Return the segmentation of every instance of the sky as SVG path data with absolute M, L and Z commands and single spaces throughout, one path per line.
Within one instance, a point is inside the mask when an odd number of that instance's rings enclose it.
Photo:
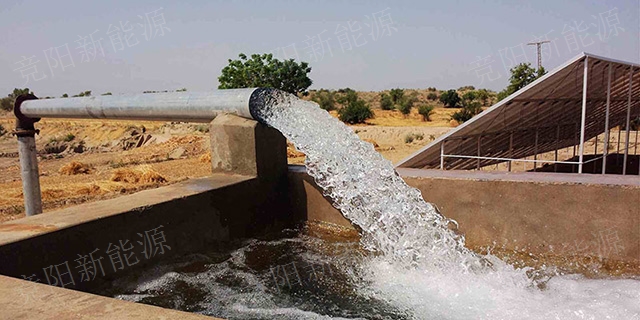
M 537 63 L 535 46 L 526 46 L 531 41 L 550 40 L 542 46 L 543 66 L 549 71 L 584 51 L 598 55 L 640 63 L 640 1 L 601 1 L 545 0 L 529 1 L 328 1 L 172 1 L 154 0 L 70 1 L 0 0 L 0 94 L 10 93 L 15 87 L 28 87 L 39 96 L 57 96 L 91 90 L 95 94 L 110 92 L 114 94 L 137 93 L 147 90 L 173 90 L 185 88 L 192 92 L 217 89 L 220 70 L 241 53 L 273 53 L 276 58 L 308 62 L 311 68 L 312 89 L 349 87 L 357 90 L 374 91 L 396 88 L 456 88 L 467 85 L 499 91 L 508 84 L 509 68 L 520 62 Z

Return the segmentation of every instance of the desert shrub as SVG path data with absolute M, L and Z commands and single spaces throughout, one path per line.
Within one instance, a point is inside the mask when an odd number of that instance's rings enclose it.
M 404 142 L 407 143 L 411 143 L 414 141 L 414 137 L 413 134 L 407 134 L 404 138 Z
M 0 99 L 0 110 L 8 111 L 12 111 L 13 109 L 14 101 L 15 100 L 9 97 L 5 97 L 5 98 Z
M 395 88 L 397 89 L 391 89 L 390 91 L 390 95 L 392 100 L 394 104 L 397 104 L 401 102 L 401 101 L 404 97 L 404 90 L 399 88 Z
M 475 90 L 475 87 L 470 85 L 468 86 L 463 86 L 459 88 L 458 87 L 458 91 L 474 90 Z
M 315 102 L 323 109 L 329 111 L 334 110 L 336 109 L 335 102 L 336 104 L 335 94 L 334 92 L 329 90 L 321 89 L 321 90 L 314 92 L 312 100 Z
M 459 96 L 455 90 L 451 89 L 441 94 L 440 98 L 440 102 L 441 102 L 447 107 L 451 108 L 455 108 L 456 106 L 460 101 L 461 100 Z
M 408 115 L 413 107 L 416 100 L 415 97 L 404 97 L 399 103 L 397 107 L 398 110 L 404 115 Z
M 343 101 L 347 104 L 338 111 L 339 119 L 344 122 L 349 124 L 364 123 L 368 119 L 372 118 L 374 115 L 372 111 L 365 101 L 358 99 L 354 92 L 353 94 L 348 94 L 346 99 Z
M 73 141 L 75 139 L 75 135 L 71 133 L 68 133 L 68 134 L 64 136 L 63 141 L 68 142 Z
M 434 106 L 428 105 L 422 105 L 418 107 L 418 113 L 423 117 L 423 121 L 431 121 L 431 115 L 433 114 L 434 110 Z
M 393 101 L 393 100 L 390 95 L 384 94 L 386 93 L 381 93 L 380 96 L 380 105 L 381 109 L 386 110 L 391 110 L 395 109 L 395 107 Z
M 420 133 L 409 133 L 411 134 L 407 134 L 404 138 L 405 143 L 411 143 L 415 140 L 423 140 L 424 138 L 424 134 Z
M 0 124 L 0 137 L 6 134 L 7 132 L 5 128 Z
M 469 120 L 482 111 L 480 104 L 481 103 L 475 102 L 474 102 L 465 106 L 460 110 L 452 114 L 451 118 L 459 123 L 463 123 Z
M 434 92 L 438 90 L 434 87 L 428 87 L 427 90 L 431 92 Z
M 427 99 L 430 100 L 434 101 L 438 99 L 438 95 L 434 92 L 429 92 L 427 95 Z

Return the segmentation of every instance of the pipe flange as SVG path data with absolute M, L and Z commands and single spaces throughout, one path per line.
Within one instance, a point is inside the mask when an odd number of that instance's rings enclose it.
M 21 111 L 20 107 L 23 102 L 29 100 L 36 100 L 38 99 L 35 95 L 31 94 L 27 94 L 18 96 L 14 104 L 14 114 L 17 120 L 15 130 L 13 134 L 19 137 L 30 136 L 32 137 L 40 131 L 35 129 L 34 124 L 40 120 L 40 118 L 33 118 L 25 116 Z

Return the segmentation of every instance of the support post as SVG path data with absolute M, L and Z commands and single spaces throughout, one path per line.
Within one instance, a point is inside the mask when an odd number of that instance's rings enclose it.
M 579 160 L 578 173 L 582 173 L 583 171 L 584 146 L 585 132 L 586 119 L 587 97 L 588 72 L 588 56 L 585 56 L 584 64 L 583 77 L 582 107 L 581 117 L 580 136 L 579 156 Z
M 536 172 L 537 166 L 538 145 L 539 133 L 539 131 L 537 127 L 536 128 L 535 134 L 534 151 L 534 156 L 533 171 Z
M 512 161 L 511 159 L 513 159 L 513 133 L 510 134 L 509 147 L 509 155 L 510 161 L 509 159 L 508 166 L 508 171 L 511 172 L 512 168 Z
M 22 103 L 27 100 L 34 100 L 39 98 L 31 94 L 19 96 L 14 104 L 14 113 L 17 118 L 15 132 L 18 142 L 18 148 L 24 199 L 25 212 L 27 216 L 36 215 L 42 213 L 41 187 L 40 188 L 36 146 L 35 141 L 35 134 L 39 132 L 34 128 L 34 123 L 40 120 L 39 118 L 30 118 L 23 115 L 20 108 Z
M 606 174 L 607 159 L 608 153 L 610 134 L 609 122 L 610 114 L 610 103 L 611 87 L 612 65 L 613 64 L 609 63 L 608 73 L 607 88 L 606 108 L 605 117 L 605 127 L 604 132 L 605 132 L 603 157 L 602 164 L 602 174 Z
M 477 143 L 477 156 L 480 157 L 481 155 L 481 140 L 482 134 L 478 136 Z M 477 170 L 480 170 L 480 167 L 481 161 L 478 157 L 477 162 Z
M 440 147 L 440 169 L 443 170 L 444 170 L 444 154 L 445 140 L 443 140 Z
M 217 116 L 210 124 L 211 158 L 212 172 L 234 174 L 249 176 L 256 176 L 261 182 L 272 182 L 286 177 L 287 168 L 286 145 L 286 140 L 282 134 L 275 129 L 254 121 L 229 114 Z
M 628 156 L 629 147 L 630 133 L 630 126 L 631 104 L 632 89 L 633 71 L 633 66 L 630 66 L 629 75 L 628 103 L 627 108 L 626 123 L 625 146 L 623 161 L 623 170 L 622 175 L 626 175 Z
M 555 150 L 554 153 L 554 172 L 557 172 L 558 151 L 558 145 L 560 137 L 560 124 L 558 124 L 556 130 Z

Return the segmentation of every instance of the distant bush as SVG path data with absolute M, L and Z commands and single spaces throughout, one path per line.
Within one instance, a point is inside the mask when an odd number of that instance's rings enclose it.
M 434 92 L 438 90 L 434 87 L 428 87 L 427 90 L 431 92 L 432 90 Z
M 427 94 L 427 99 L 430 100 L 434 101 L 438 99 L 438 95 L 434 92 L 431 92 Z
M 394 104 L 397 104 L 401 102 L 401 101 L 404 97 L 404 90 L 399 88 L 395 88 L 397 89 L 391 89 L 390 91 L 390 95 L 392 100 Z
M 418 113 L 423 117 L 423 121 L 431 121 L 431 115 L 433 114 L 434 106 L 428 105 L 420 105 L 418 108 Z
M 335 92 L 328 90 L 322 89 L 318 91 L 316 91 L 313 95 L 312 100 L 318 104 L 321 108 L 328 111 L 334 110 L 336 109 L 335 102 L 336 104 L 335 96 Z
M 451 89 L 441 94 L 440 99 L 441 102 L 447 107 L 451 108 L 455 108 L 457 105 L 461 100 L 459 96 L 455 90 Z
M 410 143 L 414 141 L 414 139 L 413 134 L 407 134 L 404 139 L 405 144 L 406 143 Z
M 473 86 L 463 86 L 459 88 L 458 87 L 458 91 L 474 90 L 475 90 L 475 87 Z
M 359 98 L 355 92 L 352 91 L 347 93 L 345 97 L 340 97 L 340 101 L 344 106 L 338 111 L 339 119 L 344 122 L 349 124 L 364 123 L 368 119 L 373 118 L 374 114 L 366 102 Z
M 386 110 L 391 110 L 395 109 L 395 107 L 392 99 L 391 96 L 384 93 L 381 93 L 380 96 L 380 105 L 381 109 Z
M 412 109 L 415 102 L 415 98 L 411 97 L 404 97 L 400 102 L 397 107 L 400 112 L 404 115 L 406 115 L 410 114 L 411 110 Z
M 405 143 L 411 143 L 415 140 L 423 140 L 424 138 L 424 134 L 420 133 L 409 133 L 411 134 L 407 134 L 404 138 Z

